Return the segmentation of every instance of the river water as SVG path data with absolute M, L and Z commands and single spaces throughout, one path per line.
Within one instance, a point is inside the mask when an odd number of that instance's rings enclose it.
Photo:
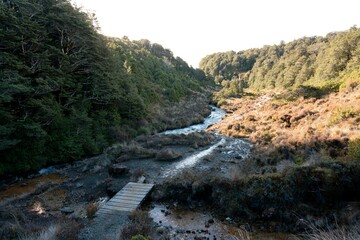
M 193 167 L 195 165 L 202 159 L 210 155 L 215 151 L 217 151 L 227 158 L 232 158 L 243 159 L 250 155 L 252 145 L 248 142 L 240 139 L 236 139 L 228 137 L 218 134 L 220 140 L 219 140 L 211 146 L 203 150 L 174 163 L 164 170 L 162 177 L 172 177 L 176 175 L 184 169 Z M 166 131 L 160 134 L 168 135 L 171 134 L 189 134 L 195 132 L 200 132 L 206 130 L 210 126 L 221 121 L 226 112 L 221 109 L 211 105 L 212 110 L 211 114 L 205 118 L 203 123 L 194 125 L 188 127 Z
M 211 106 L 212 110 L 211 114 L 207 117 L 205 119 L 203 123 L 192 125 L 188 127 L 177 129 L 164 131 L 162 134 L 188 134 L 194 132 L 198 132 L 202 131 L 206 129 L 210 126 L 216 123 L 221 121 L 223 116 L 227 113 L 221 109 L 214 106 Z
M 241 228 L 230 225 L 231 219 L 227 221 L 218 220 L 209 213 L 186 210 L 172 209 L 168 209 L 165 205 L 157 204 L 149 211 L 150 215 L 154 222 L 166 227 L 170 230 L 170 239 L 174 240 L 185 239 L 222 239 L 226 240 L 255 239 L 262 240 L 266 239 L 271 240 L 279 239 L 280 240 L 291 239 L 288 234 L 278 233 L 266 233 L 250 234 Z M 211 146 L 172 164 L 168 168 L 164 170 L 162 177 L 167 178 L 175 176 L 185 169 L 201 165 L 199 162 L 207 156 L 215 154 L 217 162 L 221 159 L 243 159 L 249 156 L 251 153 L 252 144 L 247 141 L 224 136 L 219 134 L 219 140 Z M 188 134 L 194 132 L 200 132 L 205 130 L 211 125 L 221 121 L 226 112 L 216 107 L 212 107 L 212 113 L 205 119 L 204 123 L 194 125 L 184 128 L 166 131 L 161 134 Z M 230 171 L 226 170 L 223 172 L 227 173 Z M 210 220 L 211 224 L 208 224 Z

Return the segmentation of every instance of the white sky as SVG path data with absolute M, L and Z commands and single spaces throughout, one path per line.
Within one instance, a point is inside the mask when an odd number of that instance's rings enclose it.
M 199 61 L 208 54 L 232 50 L 237 51 L 267 45 L 278 44 L 282 39 L 286 42 L 305 36 L 325 35 L 330 32 L 347 30 L 354 25 L 360 26 L 360 0 L 355 0 L 71 0 L 84 9 L 96 13 L 103 34 L 116 37 L 128 36 L 132 40 L 147 39 L 154 43 L 158 43 L 172 51 L 174 55 L 180 57 L 194 67 L 198 67 Z

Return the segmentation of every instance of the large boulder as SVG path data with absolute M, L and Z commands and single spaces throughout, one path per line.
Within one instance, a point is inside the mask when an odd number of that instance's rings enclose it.
M 125 166 L 121 164 L 117 163 L 119 164 L 114 164 L 109 167 L 108 170 L 109 174 L 113 177 L 117 177 L 122 176 L 128 173 L 129 171 L 129 169 Z
M 156 158 L 158 160 L 166 161 L 167 160 L 175 160 L 183 156 L 179 153 L 169 148 L 165 148 L 163 149 L 162 149 L 157 153 Z

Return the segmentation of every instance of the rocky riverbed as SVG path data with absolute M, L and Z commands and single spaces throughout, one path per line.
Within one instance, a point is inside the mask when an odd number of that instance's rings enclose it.
M 52 239 L 100 239 L 121 239 L 122 232 L 133 228 L 133 220 L 126 215 L 108 219 L 100 220 L 94 217 L 97 208 L 111 197 L 130 181 L 137 181 L 155 183 L 155 188 L 143 206 L 143 213 L 138 214 L 142 220 L 147 213 L 154 219 L 146 223 L 139 221 L 148 227 L 149 234 L 155 239 L 250 239 L 250 234 L 253 239 L 291 239 L 295 237 L 280 232 L 298 233 L 311 230 L 311 226 L 321 229 L 328 227 L 333 230 L 338 222 L 356 225 L 360 211 L 359 192 L 355 190 L 360 183 L 360 168 L 356 165 L 334 162 L 328 162 L 307 166 L 269 166 L 249 156 L 253 147 L 248 141 L 203 131 L 217 121 L 221 120 L 224 112 L 213 108 L 212 114 L 202 124 L 152 135 L 138 137 L 132 140 L 114 145 L 105 150 L 102 155 L 69 164 L 54 166 L 27 177 L 2 181 L 0 196 L 0 239 L 37 239 L 42 234 L 53 235 Z
M 111 197 L 124 186 L 127 182 L 140 180 L 157 184 L 182 172 L 191 170 L 192 174 L 201 174 L 205 172 L 218 172 L 219 176 L 229 177 L 233 168 L 237 168 L 243 159 L 250 151 L 250 145 L 245 142 L 241 142 L 247 147 L 240 152 L 230 148 L 231 144 L 237 147 L 240 142 L 235 143 L 232 141 L 241 141 L 222 137 L 209 133 L 202 132 L 178 135 L 157 135 L 145 137 L 139 137 L 128 143 L 114 146 L 106 151 L 103 155 L 70 164 L 52 167 L 47 171 L 43 170 L 46 174 L 39 176 L 32 176 L 28 179 L 24 179 L 0 192 L 1 206 L 5 215 L 6 209 L 10 204 L 15 212 L 26 215 L 27 220 L 52 218 L 57 219 L 64 217 L 75 220 L 81 224 L 86 224 L 92 216 L 91 207 L 101 204 L 101 198 Z M 4 220 L 10 221 L 10 218 L 5 216 Z M 191 164 L 187 162 L 190 158 L 192 160 Z
M 102 233 L 93 234 L 88 232 L 101 230 L 97 229 L 90 230 L 94 224 L 92 219 L 97 207 L 110 198 L 129 181 L 142 181 L 160 184 L 166 180 L 175 177 L 181 173 L 202 174 L 206 172 L 217 172 L 219 176 L 230 177 L 232 171 L 240 166 L 242 161 L 250 152 L 251 145 L 245 141 L 228 138 L 212 133 L 202 131 L 212 124 L 220 120 L 224 112 L 213 107 L 210 116 L 202 123 L 180 130 L 172 130 L 159 134 L 138 137 L 132 141 L 116 144 L 105 150 L 103 154 L 98 156 L 69 164 L 65 164 L 43 169 L 37 174 L 33 174 L 25 178 L 12 179 L 13 184 L 9 184 L 9 180 L 3 181 L 0 193 L 0 210 L 2 226 L 0 230 L 0 239 L 15 238 L 19 235 L 35 237 L 41 234 L 41 230 L 45 231 L 56 228 L 52 233 L 58 236 L 59 229 L 63 229 L 61 218 L 69 220 L 76 229 L 67 229 L 76 232 L 83 228 L 80 236 L 97 236 Z M 22 222 L 32 222 L 32 228 Z M 72 233 L 67 239 L 76 239 Z M 121 218 L 122 223 L 128 220 Z M 118 228 L 115 235 L 119 233 Z

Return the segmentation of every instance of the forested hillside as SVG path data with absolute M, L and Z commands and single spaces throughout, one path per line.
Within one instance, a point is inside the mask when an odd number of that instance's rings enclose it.
M 204 70 L 207 75 L 214 76 L 215 80 L 218 84 L 222 83 L 225 88 L 222 93 L 226 96 L 232 96 L 237 94 L 241 91 L 243 87 L 249 87 L 256 90 L 274 88 L 278 89 L 285 88 L 289 88 L 293 89 L 302 86 L 321 89 L 332 90 L 338 90 L 340 86 L 351 85 L 357 85 L 360 78 L 360 29 L 356 27 L 352 27 L 348 31 L 340 32 L 330 33 L 325 37 L 306 37 L 287 43 L 282 42 L 278 45 L 268 46 L 258 49 L 253 49 L 237 52 L 231 51 L 223 53 L 217 53 L 207 56 L 201 60 L 200 68 Z
M 198 90 L 209 82 L 202 71 L 191 68 L 182 59 L 174 57 L 171 51 L 147 40 L 131 41 L 125 37 L 121 39 L 110 39 L 97 33 L 95 18 L 74 7 L 66 0 L 0 0 L 0 7 L 0 134 L 0 175 L 36 169 L 47 164 L 75 160 L 85 156 L 97 154 L 115 140 L 117 135 L 138 135 L 142 119 L 146 119 L 151 106 L 169 101 L 177 102 L 194 90 Z

